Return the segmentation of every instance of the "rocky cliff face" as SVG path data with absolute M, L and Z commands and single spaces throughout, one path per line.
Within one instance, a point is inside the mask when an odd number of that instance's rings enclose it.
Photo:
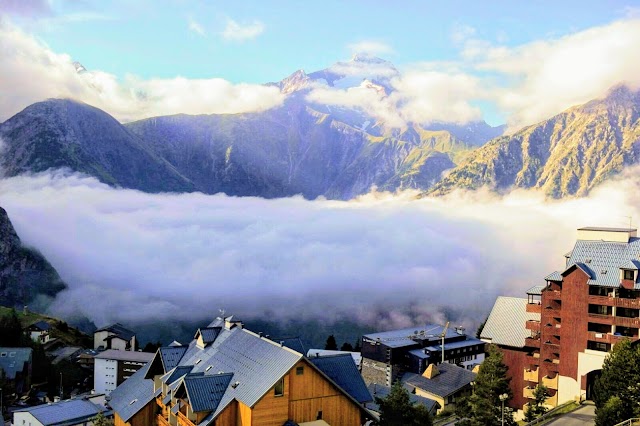
M 48 263 L 44 257 L 34 250 L 23 247 L 20 240 L 11 223 L 5 210 L 0 207 L 0 305 L 21 307 L 28 305 L 40 310 L 46 306 L 48 299 L 52 298 L 66 287 L 53 267 Z
M 613 174 L 620 172 L 625 166 L 637 163 L 640 158 L 640 93 L 621 86 L 612 90 L 606 98 L 575 107 L 539 124 L 527 127 L 511 135 L 494 139 L 468 156 L 466 160 L 433 188 L 429 194 L 444 194 L 456 188 L 472 189 L 485 186 L 498 190 L 506 190 L 513 187 L 541 189 L 551 197 L 581 196 Z

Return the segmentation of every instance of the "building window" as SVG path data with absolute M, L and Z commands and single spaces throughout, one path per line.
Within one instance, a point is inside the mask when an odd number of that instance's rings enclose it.
M 633 280 L 634 278 L 634 271 L 632 270 L 624 270 L 624 280 Z
M 304 373 L 304 367 L 302 366 L 300 366 L 296 368 L 296 375 L 303 375 Z
M 284 377 L 277 382 L 274 388 L 274 396 L 283 396 L 284 394 Z

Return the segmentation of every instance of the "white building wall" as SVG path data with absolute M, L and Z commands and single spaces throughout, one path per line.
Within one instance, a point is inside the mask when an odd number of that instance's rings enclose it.
M 18 412 L 13 412 L 13 426 L 43 426 L 43 424 L 36 419 L 31 413 L 27 412 Z
M 124 351 L 126 348 L 128 342 L 119 338 L 112 338 L 111 341 L 111 349 L 120 350 Z
M 97 349 L 101 346 L 105 348 L 106 348 L 106 342 L 103 340 L 111 334 L 107 331 L 101 331 L 99 332 L 94 333 L 94 349 Z
M 94 389 L 96 393 L 101 393 L 108 394 L 116 388 L 117 384 L 117 376 L 118 364 L 117 360 L 95 358 L 94 367 Z

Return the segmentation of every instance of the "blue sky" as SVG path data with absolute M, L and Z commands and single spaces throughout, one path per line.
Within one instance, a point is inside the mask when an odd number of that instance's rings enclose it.
M 192 78 L 221 77 L 233 82 L 261 83 L 280 79 L 300 68 L 308 72 L 324 68 L 339 60 L 350 57 L 352 50 L 349 46 L 365 41 L 373 41 L 387 45 L 390 51 L 378 53 L 398 66 L 419 61 L 448 61 L 457 59 L 459 46 L 455 39 L 458 32 L 473 28 L 475 36 L 513 46 L 537 40 L 557 37 L 615 20 L 629 13 L 630 2 L 614 1 L 552 1 L 530 2 L 496 1 L 485 2 L 473 1 L 430 2 L 424 1 L 349 1 L 300 2 L 296 1 L 65 1 L 51 0 L 49 13 L 53 19 L 47 24 L 22 17 L 18 21 L 55 51 L 67 53 L 90 69 L 99 69 L 122 76 L 129 72 L 144 78 L 182 76 Z M 244 27 L 257 23 L 262 25 L 262 32 L 243 40 L 228 40 L 222 34 L 230 19 Z M 191 22 L 200 27 L 204 35 L 190 28 Z
M 391 61 L 400 71 L 411 75 L 396 85 L 406 90 L 391 100 L 373 99 L 358 92 L 322 94 L 326 102 L 345 102 L 373 112 L 412 104 L 417 109 L 400 114 L 414 119 L 463 121 L 484 119 L 494 125 L 506 122 L 515 127 L 533 123 L 572 106 L 603 95 L 610 86 L 638 78 L 640 65 L 633 52 L 640 42 L 640 8 L 632 1 L 483 1 L 342 1 L 307 2 L 291 1 L 200 1 L 176 0 L 155 1 L 27 0 L 0 0 L 0 31 L 5 32 L 0 73 L 6 83 L 0 82 L 0 121 L 42 97 L 73 96 L 104 109 L 123 121 L 170 113 L 232 113 L 267 109 L 282 102 L 282 96 L 259 87 L 262 83 L 280 80 L 300 68 L 308 72 L 320 70 L 363 50 Z M 83 83 L 59 77 L 64 61 L 80 61 L 93 75 Z M 39 88 L 31 87 L 34 78 L 40 82 Z M 449 108 L 434 115 L 445 103 Z M 28 87 L 24 79 L 31 74 Z

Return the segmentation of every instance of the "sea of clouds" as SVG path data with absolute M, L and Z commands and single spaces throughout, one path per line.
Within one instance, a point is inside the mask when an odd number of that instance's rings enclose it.
M 622 226 L 629 223 L 628 215 L 638 219 L 639 174 L 633 169 L 598 189 L 588 198 L 553 201 L 534 191 L 516 191 L 502 197 L 488 192 L 456 192 L 446 197 L 417 199 L 414 193 L 372 193 L 351 201 L 306 200 L 301 197 L 270 199 L 199 194 L 148 194 L 132 190 L 114 189 L 86 176 L 60 171 L 0 180 L 0 205 L 5 208 L 24 243 L 41 251 L 70 286 L 51 304 L 50 313 L 65 318 L 84 315 L 99 326 L 112 322 L 147 323 L 161 317 L 187 321 L 212 319 L 222 309 L 245 319 L 258 318 L 319 320 L 330 322 L 349 320 L 379 328 L 407 327 L 426 322 L 450 320 L 474 327 L 488 314 L 497 295 L 525 296 L 525 289 L 544 282 L 545 275 L 564 267 L 563 255 L 573 247 L 578 226 Z M 454 312 L 457 318 L 444 318 Z

